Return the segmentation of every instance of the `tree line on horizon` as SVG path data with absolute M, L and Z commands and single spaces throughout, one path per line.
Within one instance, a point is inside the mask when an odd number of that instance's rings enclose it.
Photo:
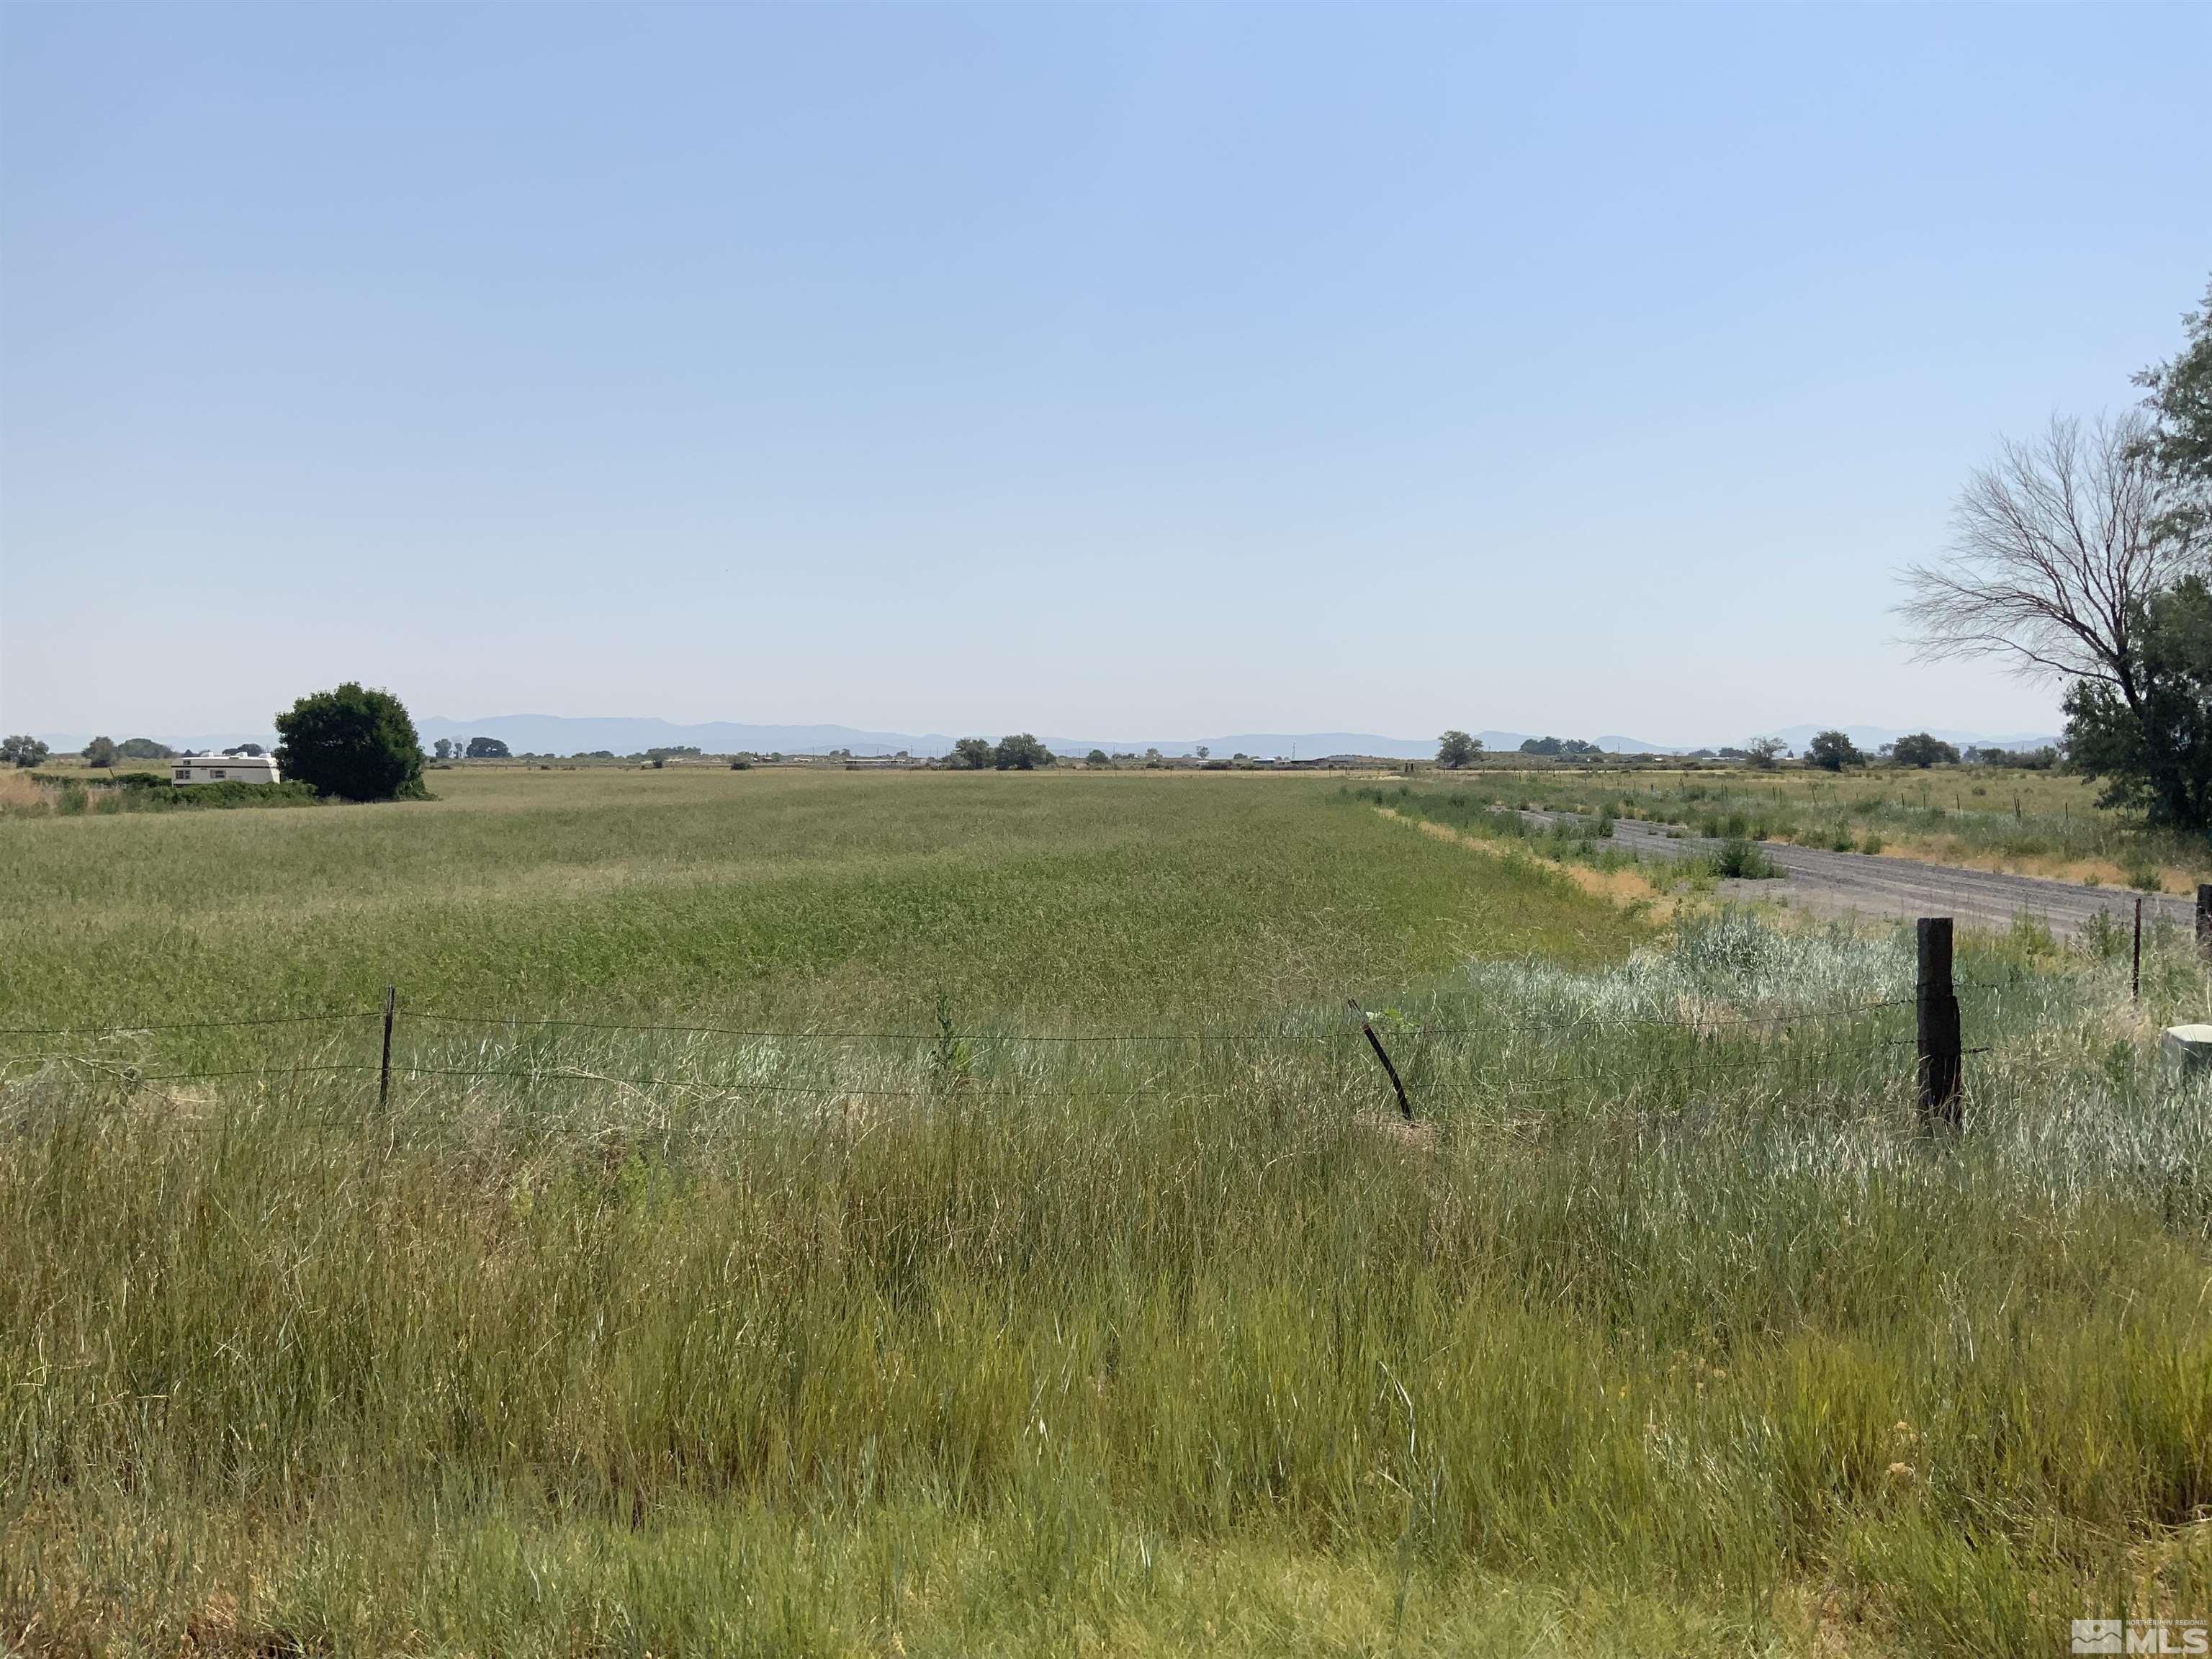
M 177 757 L 179 750 L 149 738 L 131 738 L 118 743 L 106 735 L 94 737 L 78 754 L 92 769 L 112 769 L 123 761 L 165 761 Z M 0 738 L 0 764 L 27 769 L 43 764 L 52 755 L 48 744 L 27 734 L 11 734 Z M 268 751 L 258 744 L 250 742 L 222 749 L 220 752 L 228 757 L 264 756 Z
M 1993 745 L 1959 747 L 1922 731 L 1880 746 L 1872 757 L 1861 750 L 1845 731 L 1832 729 L 1819 732 L 1808 744 L 1802 759 L 1806 765 L 1833 772 L 1872 764 L 1876 758 L 1899 766 L 1922 769 L 1964 762 L 2046 769 L 2058 763 L 2057 751 L 2052 748 L 2016 751 Z M 1681 758 L 1716 758 L 1741 762 L 1757 769 L 1771 769 L 1790 753 L 1789 746 L 1778 738 L 1754 738 L 1747 746 L 1694 750 Z M 1446 731 L 1440 738 L 1435 763 L 1443 769 L 1463 769 L 1475 764 L 1485 752 L 1484 744 L 1462 730 Z M 1522 740 L 1516 751 L 1522 755 L 1575 758 L 1601 756 L 1605 751 L 1594 743 L 1548 737 Z

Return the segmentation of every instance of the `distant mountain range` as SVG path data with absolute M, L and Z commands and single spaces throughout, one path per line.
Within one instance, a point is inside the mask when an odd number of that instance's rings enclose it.
M 775 726 L 722 722 L 682 724 L 651 718 L 581 718 L 513 714 L 459 720 L 433 715 L 416 722 L 423 744 L 479 736 L 498 738 L 517 752 L 568 755 L 605 750 L 622 756 L 658 747 L 694 746 L 708 753 L 818 753 L 842 748 L 858 755 L 939 756 L 950 751 L 955 738 L 945 734 L 871 731 L 836 725 Z M 1328 732 L 1297 733 L 1240 733 L 1188 739 L 1094 738 L 1040 734 L 1054 753 L 1080 755 L 1097 747 L 1113 754 L 1158 749 L 1164 757 L 1188 757 L 1202 745 L 1218 757 L 1241 754 L 1266 758 L 1316 758 L 1344 753 L 1398 759 L 1429 758 L 1436 753 L 1436 738 L 1402 738 L 1362 732 Z M 1698 748 L 1741 747 L 1755 736 L 1775 736 L 1799 752 L 1824 726 L 1805 724 L 1696 744 L 1662 744 L 1613 733 L 1589 739 L 1611 754 L 1686 753 Z M 246 742 L 276 744 L 272 731 L 185 733 L 117 730 L 106 734 L 118 738 L 147 735 L 179 750 L 220 749 Z M 1934 735 L 1959 745 L 2033 748 L 2059 741 L 2051 733 L 1990 735 L 1938 727 Z M 1904 730 L 1856 724 L 1843 727 L 1859 747 L 1871 752 L 1907 733 Z M 1499 731 L 1475 732 L 1487 750 L 1510 752 L 1533 734 Z M 58 752 L 81 750 L 92 733 L 39 733 Z M 1571 738 L 1583 734 L 1563 729 L 1553 735 Z

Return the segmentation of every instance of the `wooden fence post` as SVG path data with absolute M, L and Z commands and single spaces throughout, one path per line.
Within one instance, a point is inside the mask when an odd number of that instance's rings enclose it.
M 1920 1110 L 1924 1122 L 1931 1127 L 1938 1119 L 1955 1127 L 1961 1117 L 1962 1048 L 1960 1015 L 1953 978 L 1953 918 L 1937 917 L 1917 920 L 1917 976 L 1916 1003 Z
M 1363 1008 L 1356 1000 L 1347 999 L 1348 1005 L 1359 1018 L 1364 1033 L 1373 1052 L 1386 1073 L 1394 1089 L 1402 1116 L 1408 1123 L 1414 1120 L 1414 1113 L 1406 1090 L 1395 1066 Z
M 2133 951 L 2131 967 L 2131 1000 L 2140 1002 L 2140 971 L 2143 900 L 2139 895 L 2134 903 Z
M 396 1011 L 396 987 L 387 985 L 383 1012 L 379 1104 L 381 1110 L 387 1104 L 390 1087 L 392 1036 Z

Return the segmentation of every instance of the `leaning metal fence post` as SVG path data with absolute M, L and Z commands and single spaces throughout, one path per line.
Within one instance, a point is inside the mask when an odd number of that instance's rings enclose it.
M 1347 998 L 1347 1004 L 1358 1017 L 1367 1042 L 1387 1074 L 1394 1089 L 1401 1115 L 1407 1122 L 1413 1121 L 1414 1115 L 1407 1091 L 1393 1063 L 1367 1015 L 1356 1000 Z

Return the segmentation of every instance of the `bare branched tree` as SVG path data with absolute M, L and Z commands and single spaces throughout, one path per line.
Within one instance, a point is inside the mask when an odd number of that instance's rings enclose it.
M 2170 487 L 2151 457 L 2147 420 L 2131 413 L 2089 425 L 2061 417 L 2033 441 L 2004 441 L 1993 464 L 1974 472 L 1955 505 L 1949 556 L 1904 571 L 1909 597 L 1896 608 L 1911 633 L 1918 660 L 1996 656 L 2030 678 L 2088 679 L 2112 686 L 2132 709 L 2139 705 L 2138 671 L 2130 647 L 2142 604 L 2181 574 L 2190 557 L 2185 541 L 2160 532 Z

